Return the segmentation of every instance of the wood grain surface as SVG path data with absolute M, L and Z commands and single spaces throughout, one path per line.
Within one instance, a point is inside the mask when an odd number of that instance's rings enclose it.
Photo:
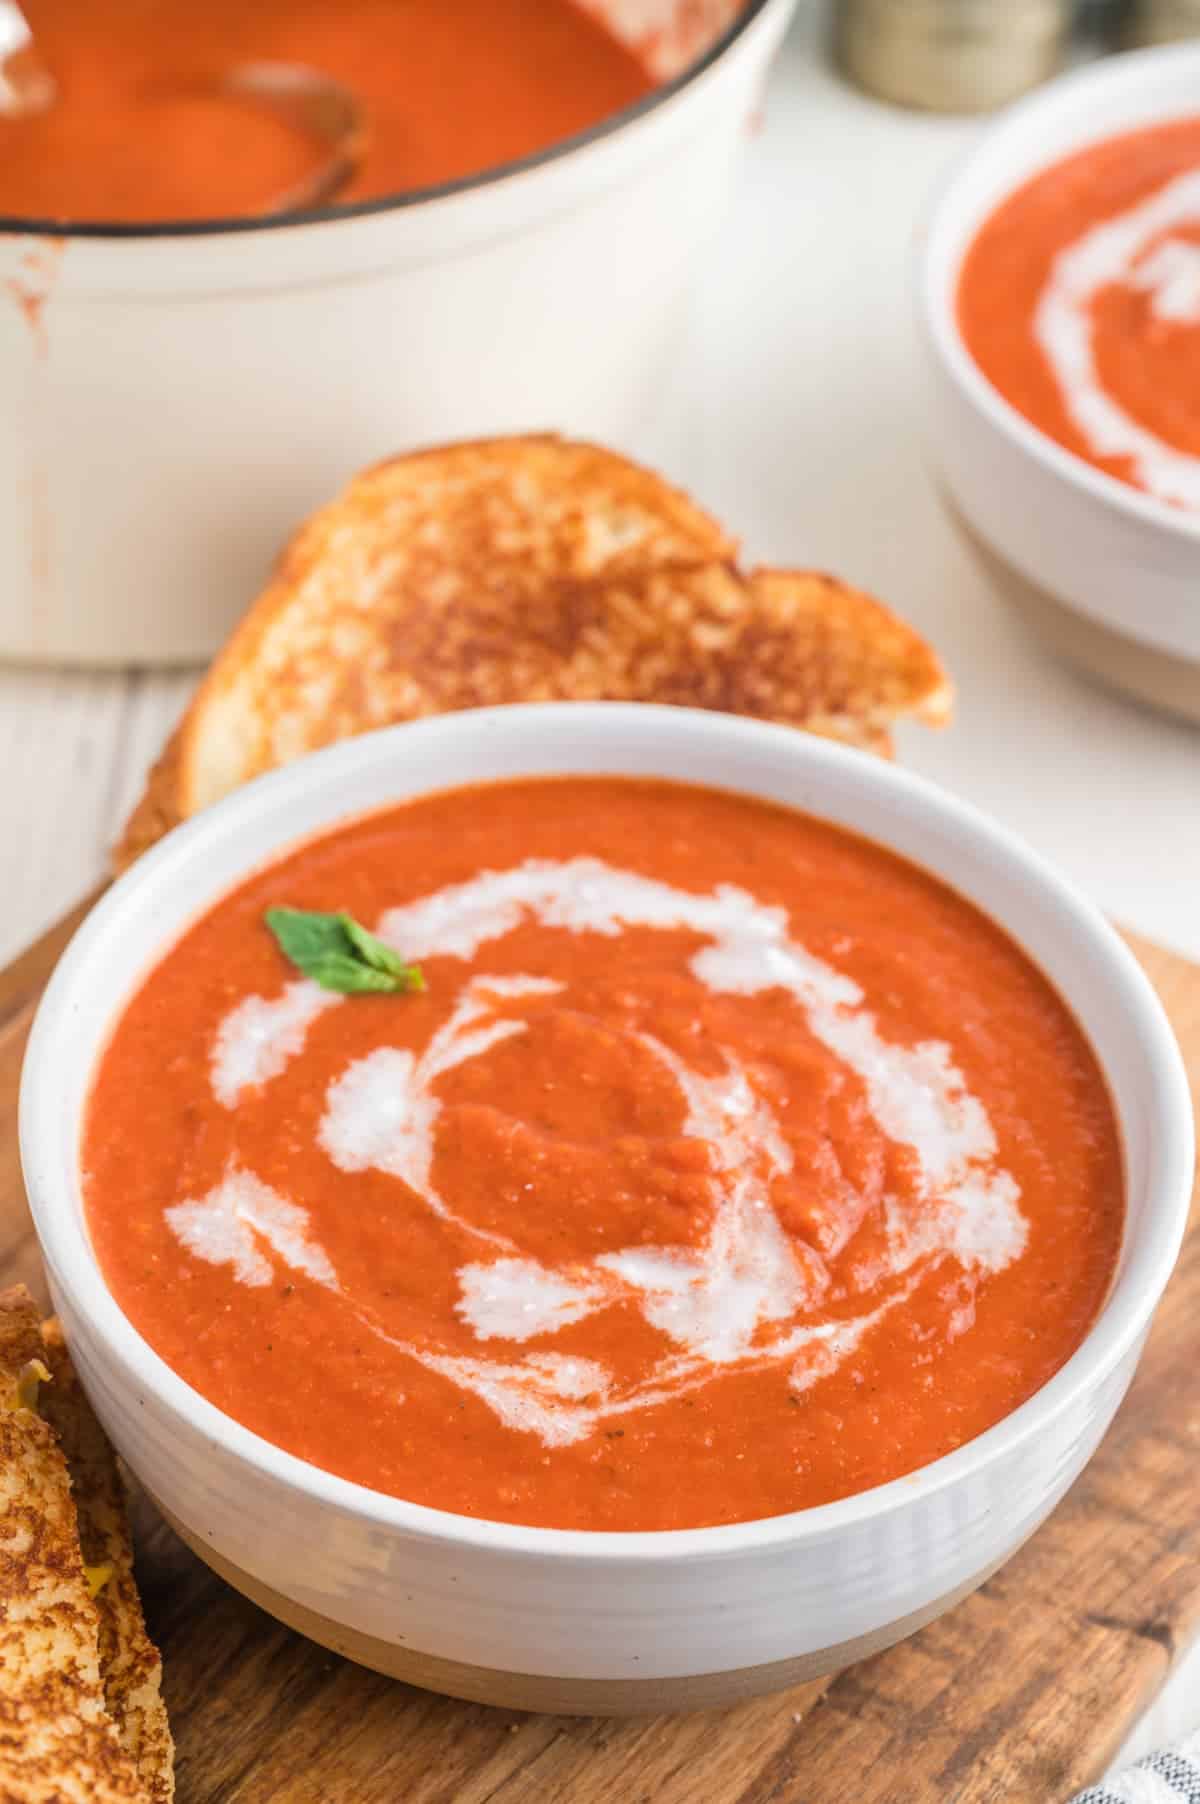
M 139 1571 L 151 1630 L 164 1652 L 166 1692 L 179 1749 L 179 1804 L 673 1804 L 1054 1804 L 1101 1772 L 1181 1651 L 1200 1633 L 1200 1402 L 1200 1233 L 1194 1208 L 1191 1233 L 1128 1400 L 1089 1470 L 1033 1541 L 975 1595 L 907 1642 L 823 1683 L 707 1715 L 622 1721 L 519 1715 L 434 1697 L 352 1666 L 280 1626 L 208 1572 L 143 1501 L 138 1508 Z M 82 909 L 0 975 L 0 1283 L 23 1278 L 45 1296 L 17 1164 L 15 1101 L 20 1060 L 37 995 Z M 1194 1075 L 1200 1075 L 1200 968 L 1139 941 L 1134 947 L 1164 999 Z

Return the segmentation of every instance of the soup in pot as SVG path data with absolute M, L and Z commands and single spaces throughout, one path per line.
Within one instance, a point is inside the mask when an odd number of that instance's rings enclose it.
M 339 204 L 370 201 L 467 177 L 537 152 L 594 125 L 649 93 L 655 84 L 646 66 L 595 15 L 569 0 L 255 0 L 214 0 L 187 6 L 150 0 L 24 0 L 40 54 L 58 84 L 56 103 L 38 116 L 0 121 L 0 215 L 75 223 L 129 224 L 226 218 L 260 213 L 319 168 L 326 148 L 261 100 L 220 92 L 220 79 L 238 64 L 297 63 L 338 80 L 355 95 L 365 112 L 366 150 L 356 174 L 335 197 Z

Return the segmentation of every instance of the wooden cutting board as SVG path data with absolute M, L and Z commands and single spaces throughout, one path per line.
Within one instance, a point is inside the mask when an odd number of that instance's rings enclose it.
M 198 1563 L 144 1502 L 138 1507 L 139 1570 L 151 1632 L 164 1652 L 165 1689 L 178 1745 L 178 1804 L 685 1804 L 1056 1804 L 1100 1773 L 1200 1627 L 1200 1224 L 1194 1207 L 1192 1230 L 1130 1395 L 1092 1466 L 1034 1540 L 977 1594 L 909 1641 L 829 1681 L 712 1714 L 630 1721 L 524 1716 L 430 1696 L 350 1665 L 276 1624 Z M 0 975 L 0 1284 L 22 1279 L 46 1295 L 18 1172 L 15 1108 L 21 1054 L 36 998 L 82 909 Z M 1195 1080 L 1200 1078 L 1200 968 L 1150 945 L 1134 946 L 1169 1010 Z

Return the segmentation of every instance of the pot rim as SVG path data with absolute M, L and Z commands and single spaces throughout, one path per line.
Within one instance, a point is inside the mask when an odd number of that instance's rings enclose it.
M 780 0 L 744 0 L 743 10 L 699 57 L 668 81 L 653 88 L 650 93 L 582 130 L 521 158 L 514 158 L 452 181 L 403 191 L 376 199 L 270 215 L 140 223 L 92 221 L 80 222 L 0 214 L 0 233 L 63 240 L 160 240 L 199 239 L 251 233 L 278 232 L 404 211 L 486 189 L 505 180 L 562 161 L 597 144 L 654 113 L 692 86 L 745 36 L 758 17 Z

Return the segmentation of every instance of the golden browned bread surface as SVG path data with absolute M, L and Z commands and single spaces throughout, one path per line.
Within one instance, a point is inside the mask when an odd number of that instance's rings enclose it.
M 32 1401 L 44 1352 L 36 1307 L 21 1287 L 0 1295 L 0 1574 L 0 1798 L 37 1804 L 51 1797 L 86 1804 L 144 1797 L 136 1770 L 122 1748 L 105 1706 L 98 1651 L 98 1614 L 83 1567 L 66 1461 L 52 1429 Z
M 127 1800 L 157 1804 L 173 1796 L 173 1752 L 157 1687 L 157 1666 L 131 1586 L 128 1533 L 112 1455 L 82 1395 L 56 1329 L 43 1338 L 36 1305 L 23 1286 L 0 1292 L 0 1798 L 7 1804 L 114 1804 Z M 47 1393 L 62 1385 L 51 1413 Z M 81 1548 L 81 1523 L 89 1526 Z
M 710 517 L 651 471 L 602 448 L 539 436 L 453 445 L 396 459 L 364 473 L 296 533 L 269 585 L 216 659 L 156 769 L 116 853 L 122 865 L 175 824 L 250 778 L 321 746 L 378 726 L 458 709 L 520 701 L 609 699 L 688 704 L 776 720 L 887 753 L 893 721 L 908 713 L 936 723 L 947 715 L 951 690 L 937 657 L 918 635 L 874 600 L 828 576 L 796 571 L 738 571 L 735 542 Z
M 80 1549 L 86 1569 L 105 1577 L 96 1595 L 100 1666 L 106 1706 L 123 1747 L 134 1763 L 150 1804 L 168 1804 L 174 1793 L 174 1748 L 161 1691 L 162 1663 L 147 1632 L 133 1567 L 133 1548 L 124 1489 L 113 1450 L 78 1381 L 57 1318 L 41 1325 L 51 1382 L 40 1395 L 40 1409 L 56 1433 L 68 1465 L 76 1508 Z

